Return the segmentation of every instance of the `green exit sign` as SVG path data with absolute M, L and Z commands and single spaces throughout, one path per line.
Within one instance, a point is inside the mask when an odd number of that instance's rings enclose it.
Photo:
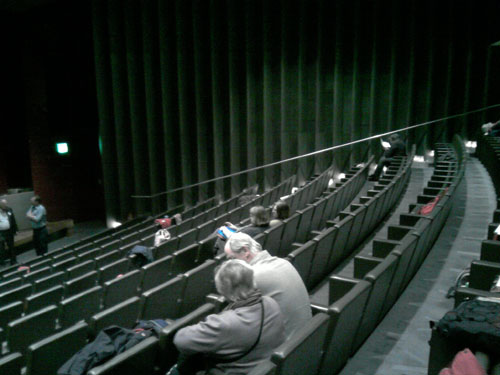
M 57 153 L 62 155 L 70 153 L 69 152 L 69 148 L 68 143 L 64 142 L 60 142 L 62 143 L 56 143 L 56 149 Z

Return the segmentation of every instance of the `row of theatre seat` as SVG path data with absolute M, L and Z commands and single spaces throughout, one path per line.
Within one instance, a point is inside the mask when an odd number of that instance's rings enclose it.
M 489 291 L 496 277 L 500 276 L 500 241 L 494 238 L 494 231 L 500 224 L 500 200 L 497 200 L 497 207 L 493 212 L 492 223 L 488 224 L 487 238 L 481 242 L 480 255 L 480 259 L 471 261 L 470 267 L 468 287 L 460 287 L 456 289 L 454 305 L 456 307 L 464 301 L 473 299 L 477 297 L 498 297 L 497 293 L 490 293 Z M 456 353 L 461 350 L 467 347 L 467 342 L 450 341 L 437 330 L 433 328 L 431 342 L 431 350 L 429 360 L 429 369 L 428 374 L 433 375 L 438 374 L 440 370 L 450 363 Z M 500 161 L 500 138 L 480 135 L 478 141 L 478 146 L 476 152 L 478 158 L 486 168 L 493 182 L 497 195 L 500 190 L 500 175 L 498 166 Z M 491 347 L 497 357 L 500 356 L 500 349 Z
M 148 319 L 168 316 L 173 319 L 185 315 L 201 304 L 205 296 L 214 290 L 211 282 L 215 265 L 220 259 L 203 261 L 198 252 L 202 247 L 200 243 L 195 243 L 163 257 L 139 270 L 126 271 L 130 266 L 128 258 L 119 259 L 95 270 L 92 266 L 103 265 L 100 256 L 80 263 L 74 261 L 74 256 L 64 259 L 77 263 L 61 272 L 66 278 L 62 285 L 56 285 L 45 290 L 27 297 L 22 301 L 21 290 L 12 290 L 3 295 L 4 302 L 20 299 L 0 309 L 0 321 L 7 324 L 7 341 L 3 346 L 3 353 L 11 353 L 0 360 L 0 368 L 27 364 L 27 373 L 47 373 L 47 362 L 41 367 L 36 366 L 38 356 L 54 349 L 53 342 L 60 343 L 65 342 L 67 334 L 74 335 L 72 328 L 63 329 L 85 318 L 90 324 L 86 331 L 91 339 L 101 328 L 113 323 L 129 327 L 139 318 Z M 309 199 L 326 187 L 332 171 L 331 167 L 324 173 L 315 177 L 295 194 L 288 198 L 293 206 L 298 206 L 302 200 Z M 290 191 L 295 178 L 290 178 L 275 188 L 259 197 L 249 204 L 263 204 L 284 195 Z M 138 242 L 132 242 L 117 250 L 109 250 L 104 256 L 108 259 L 120 255 L 126 255 L 126 250 Z M 49 335 L 55 331 L 59 332 L 42 341 L 42 346 L 36 350 L 37 345 L 27 346 L 31 343 Z M 115 275 L 118 271 L 126 274 L 122 277 L 114 279 L 106 277 L 108 269 L 114 269 L 108 275 Z M 47 257 L 42 261 L 60 261 L 62 252 L 57 252 L 56 259 Z M 80 243 L 75 247 L 83 252 L 75 255 L 86 254 L 86 250 Z M 10 321 L 12 316 L 24 312 L 26 316 Z M 32 285 L 26 284 L 21 288 L 26 294 Z M 36 305 L 40 308 L 44 304 L 48 306 L 31 314 Z M 53 359 L 60 364 L 61 355 Z M 75 276 L 83 274 L 67 281 L 68 275 Z M 236 207 L 243 212 L 249 207 Z M 36 285 L 40 284 L 39 280 L 32 276 Z M 59 306 L 50 305 L 50 301 L 57 302 Z M 227 215 L 216 220 L 227 220 Z M 7 274 L 9 282 L 13 280 L 11 275 Z M 235 210 L 230 210 L 230 215 L 235 215 Z M 71 255 L 75 254 L 75 249 L 70 249 Z M 55 275 L 50 275 L 52 282 Z M 216 210 L 209 208 L 207 212 Z M 91 272 L 83 273 L 91 268 Z M 65 353 L 73 353 L 66 349 Z M 167 280 L 163 285 L 156 286 Z M 77 290 L 82 292 L 75 294 Z M 207 216 L 205 211 L 202 215 Z
M 176 331 L 183 326 L 195 323 L 208 314 L 218 311 L 219 307 L 214 297 L 211 303 L 207 303 L 201 306 L 196 310 L 176 320 L 163 331 L 160 339 L 151 338 L 143 342 L 126 352 L 119 355 L 105 364 L 90 371 L 89 374 L 130 374 L 138 372 L 143 373 L 160 373 L 175 362 L 177 353 L 172 344 L 172 338 Z M 366 180 L 367 168 L 362 168 L 357 170 L 353 170 L 351 175 L 335 189 L 326 192 L 307 207 L 316 207 L 320 204 L 326 215 L 326 211 L 322 204 L 322 199 L 327 204 L 338 205 L 339 209 L 338 213 L 349 204 L 359 191 Z M 401 173 L 394 175 L 394 186 L 386 186 L 388 189 L 373 190 L 379 192 L 373 195 L 374 202 L 378 202 L 378 198 L 382 198 L 386 205 L 393 204 L 397 199 L 395 192 L 399 190 L 395 186 L 402 186 L 405 182 L 402 177 L 407 174 Z M 321 332 L 326 323 L 330 321 L 327 314 L 317 314 L 307 326 L 306 331 Z M 293 365 L 294 357 L 283 356 L 283 373 L 288 373 L 287 366 L 298 369 Z M 300 219 L 293 225 L 297 233 L 301 232 L 301 223 L 311 229 L 310 221 Z M 270 229 L 256 239 L 264 243 L 271 231 Z M 329 203 L 335 198 L 341 201 L 338 203 Z M 400 163 L 405 166 L 407 173 L 409 163 Z M 295 219 L 284 223 L 285 226 L 290 222 L 295 223 Z M 307 340 L 300 342 L 307 347 Z M 301 362 L 308 363 L 304 356 Z M 315 335 L 310 335 L 309 338 L 314 340 Z M 314 231 L 310 231 L 310 235 L 315 236 Z M 384 208 L 379 212 L 388 212 Z M 329 217 L 325 219 L 325 223 L 329 222 Z M 274 249 L 281 249 L 280 245 Z M 157 289 L 163 289 L 162 285 Z M 309 373 L 309 369 L 303 373 Z M 334 250 L 333 246 L 330 250 Z

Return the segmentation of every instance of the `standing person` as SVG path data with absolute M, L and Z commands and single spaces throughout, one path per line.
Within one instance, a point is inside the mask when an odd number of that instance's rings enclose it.
M 16 220 L 13 212 L 11 208 L 7 206 L 7 202 L 4 198 L 0 202 L 0 262 L 5 263 L 8 255 L 11 265 L 13 265 L 17 263 L 15 250 L 14 245 L 14 237 L 18 230 Z M 5 243 L 7 246 L 7 252 L 5 247 Z
M 33 229 L 33 237 L 34 247 L 36 251 L 37 255 L 42 255 L 48 252 L 48 232 L 46 226 L 46 211 L 45 207 L 41 204 L 41 200 L 40 196 L 36 195 L 30 199 L 32 204 L 26 215 L 31 222 L 31 225 Z
M 240 232 L 234 234 L 227 240 L 224 250 L 229 259 L 237 259 L 242 260 L 250 264 L 254 271 L 254 276 L 257 287 L 264 296 L 272 297 L 278 304 L 283 315 L 285 328 L 285 336 L 290 337 L 293 332 L 304 325 L 312 318 L 312 314 L 308 292 L 299 274 L 291 263 L 284 259 L 270 255 L 268 251 L 262 250 L 261 245 L 248 235 Z

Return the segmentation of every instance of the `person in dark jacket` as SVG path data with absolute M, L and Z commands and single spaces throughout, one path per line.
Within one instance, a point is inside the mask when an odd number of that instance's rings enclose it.
M 11 266 L 12 265 L 17 263 L 15 249 L 14 241 L 14 237 L 17 233 L 18 229 L 15 217 L 12 209 L 7 205 L 7 201 L 3 198 L 0 202 L 0 262 L 5 264 L 7 257 L 10 259 Z
M 392 134 L 389 138 L 390 148 L 388 148 L 380 159 L 378 164 L 374 172 L 367 180 L 374 181 L 378 181 L 384 167 L 389 166 L 395 156 L 406 156 L 406 146 L 399 134 Z

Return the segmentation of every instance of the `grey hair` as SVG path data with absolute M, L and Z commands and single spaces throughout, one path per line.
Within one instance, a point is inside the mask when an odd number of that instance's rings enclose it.
M 245 249 L 248 249 L 251 253 L 255 254 L 263 250 L 260 244 L 247 234 L 241 232 L 237 232 L 233 234 L 227 241 L 227 245 L 233 253 L 237 253 L 238 254 L 243 253 Z
M 270 215 L 268 210 L 265 207 L 261 206 L 253 206 L 250 210 L 250 220 L 252 224 L 258 226 L 265 225 L 269 224 L 270 219 Z
M 216 290 L 227 299 L 231 301 L 238 301 L 247 299 L 256 288 L 255 282 L 253 277 L 254 273 L 253 269 L 245 261 L 234 259 L 225 262 L 216 269 L 215 280 Z

